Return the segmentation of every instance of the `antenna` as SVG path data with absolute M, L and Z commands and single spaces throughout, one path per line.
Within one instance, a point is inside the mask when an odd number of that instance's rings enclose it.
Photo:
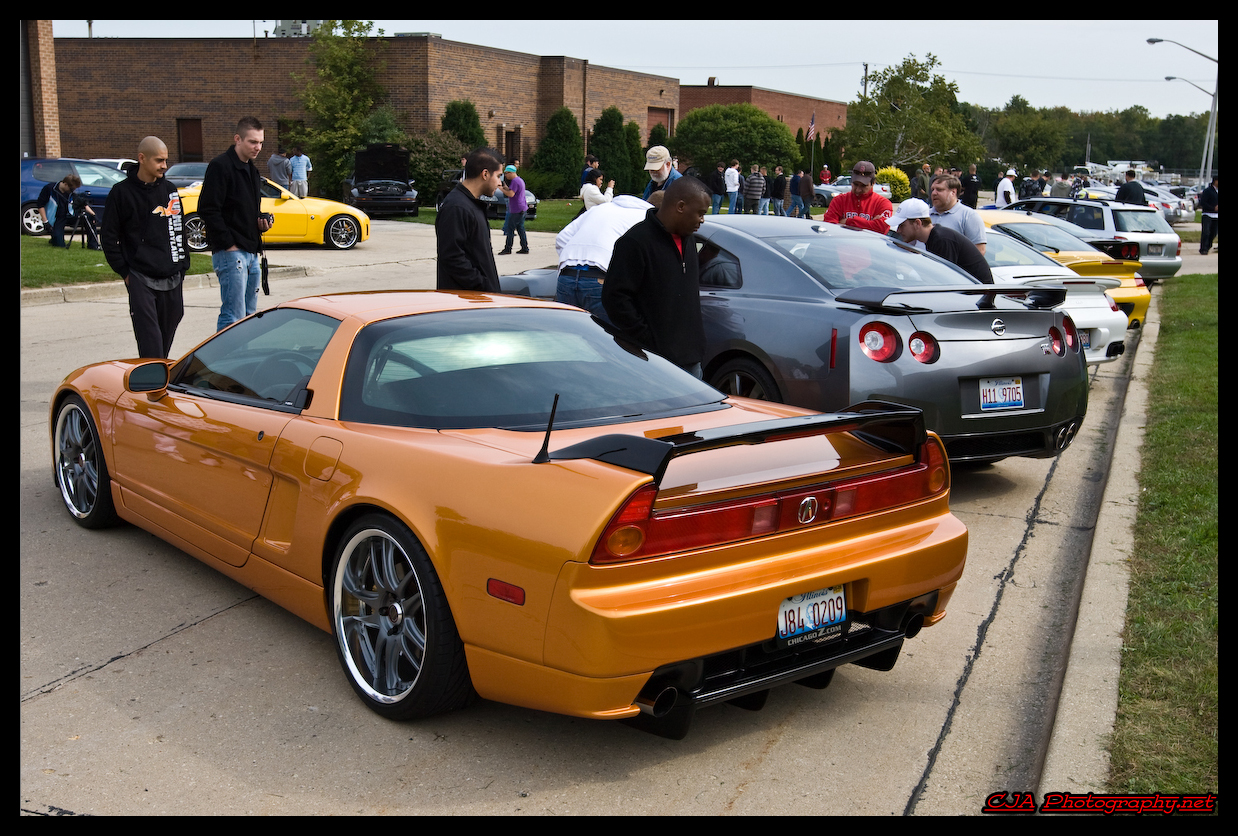
M 541 449 L 532 462 L 538 464 L 550 461 L 548 452 L 551 430 L 552 430 L 559 397 L 558 393 L 555 394 L 544 440 Z

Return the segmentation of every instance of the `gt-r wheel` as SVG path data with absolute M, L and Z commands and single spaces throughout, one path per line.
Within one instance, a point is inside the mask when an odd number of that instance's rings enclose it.
M 474 697 L 463 648 L 444 593 L 430 559 L 408 528 L 387 515 L 371 514 L 360 519 L 345 533 L 335 557 L 330 594 L 332 625 L 341 664 L 354 690 L 372 710 L 390 719 L 403 720 L 425 717 L 464 706 Z
M 47 231 L 38 208 L 36 204 L 31 203 L 22 206 L 20 219 L 21 231 L 23 234 L 34 235 L 40 235 Z
M 725 394 L 775 402 L 783 402 L 777 384 L 764 368 L 754 360 L 743 358 L 727 361 L 712 377 L 709 384 Z
M 335 249 L 345 250 L 354 247 L 360 237 L 360 229 L 358 221 L 353 217 L 346 215 L 338 215 L 331 218 L 326 225 L 324 239 L 326 244 Z
M 117 519 L 110 488 L 110 479 L 100 444 L 98 431 L 88 408 L 78 396 L 72 395 L 64 401 L 57 412 L 54 431 L 55 479 L 66 508 L 78 524 L 91 529 L 104 527 L 115 523 Z
M 184 218 L 184 227 L 188 248 L 193 252 L 202 253 L 207 251 L 208 247 L 205 223 L 198 213 L 191 213 Z

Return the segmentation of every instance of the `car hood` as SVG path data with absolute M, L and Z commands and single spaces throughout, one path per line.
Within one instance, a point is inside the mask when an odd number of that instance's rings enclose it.
M 409 168 L 410 152 L 395 145 L 371 146 L 355 154 L 355 182 L 379 180 L 391 180 L 406 184 L 409 182 L 408 172 Z

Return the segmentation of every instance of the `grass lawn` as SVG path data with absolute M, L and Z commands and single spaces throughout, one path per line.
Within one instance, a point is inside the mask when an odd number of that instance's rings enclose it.
M 101 251 L 81 248 L 77 240 L 69 250 L 49 247 L 49 237 L 22 235 L 20 239 L 20 287 L 24 289 L 62 286 L 71 284 L 119 281 L 119 277 L 109 267 Z M 208 273 L 212 271 L 210 254 L 191 254 L 190 274 Z
M 1119 705 L 1111 755 L 1111 788 L 1113 792 L 1199 794 L 1218 791 L 1219 698 L 1218 693 L 1218 379 L 1219 315 L 1218 274 L 1194 275 L 1166 279 L 1160 303 L 1161 322 L 1155 360 L 1148 383 L 1151 393 L 1140 478 L 1141 492 L 1136 524 L 1131 583 L 1119 686 Z

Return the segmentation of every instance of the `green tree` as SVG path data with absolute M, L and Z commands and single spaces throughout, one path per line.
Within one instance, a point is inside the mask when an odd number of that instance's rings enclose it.
M 661 123 L 656 123 L 649 131 L 648 145 L 645 149 L 646 151 L 650 148 L 656 146 L 667 146 L 669 135 L 666 126 Z
M 940 62 L 929 53 L 923 62 L 911 55 L 898 66 L 889 67 L 870 77 L 871 96 L 860 96 L 858 103 L 849 104 L 847 126 L 835 135 L 846 149 L 844 166 L 863 159 L 882 165 L 906 166 L 929 162 L 935 165 L 964 167 L 982 157 L 983 146 L 979 138 L 969 129 L 965 115 L 958 108 L 956 84 L 933 72 Z
M 486 145 L 485 133 L 482 127 L 479 115 L 474 104 L 468 100 L 455 100 L 448 103 L 441 121 L 441 131 L 452 134 L 471 150 Z
M 547 123 L 545 135 L 531 161 L 530 168 L 538 174 L 539 187 L 549 192 L 546 196 L 572 196 L 579 192 L 579 178 L 584 161 L 583 142 L 579 125 L 571 109 L 565 106 L 554 112 Z
M 637 193 L 631 159 L 622 112 L 614 106 L 605 109 L 594 124 L 590 146 L 590 152 L 600 160 L 600 170 L 610 179 L 615 180 L 615 194 L 630 194 Z M 639 188 L 643 189 L 643 182 Z
M 314 71 L 307 77 L 294 74 L 294 79 L 302 85 L 299 97 L 309 118 L 306 124 L 293 132 L 287 144 L 303 145 L 314 166 L 311 184 L 315 194 L 334 198 L 340 194 L 342 181 L 352 169 L 354 152 L 363 145 L 363 125 L 373 109 L 383 99 L 383 91 L 376 79 L 382 65 L 378 55 L 383 41 L 373 42 L 369 36 L 372 21 L 342 20 L 327 20 L 311 35 L 310 56 Z
M 729 105 L 711 105 L 691 111 L 683 117 L 671 142 L 670 150 L 678 156 L 682 165 L 695 165 L 702 171 L 712 171 L 716 162 L 723 159 L 727 164 L 733 159 L 739 159 L 744 170 L 754 163 L 772 168 L 777 165 L 795 166 L 800 158 L 801 151 L 787 126 L 751 104 L 742 103 Z
M 406 147 L 409 141 L 409 136 L 402 124 L 402 120 L 393 107 L 386 105 L 380 105 L 370 112 L 362 123 L 360 145 L 364 147 L 373 144 L 393 144 Z
M 642 128 L 635 120 L 631 120 L 624 127 L 628 158 L 624 173 L 625 181 L 630 184 L 630 189 L 620 189 L 616 180 L 616 194 L 643 194 L 647 177 L 644 168 L 646 157 L 646 149 L 642 142 Z
M 1024 100 L 1021 108 L 1013 101 L 1022 97 L 1015 96 L 1005 112 L 998 117 L 992 129 L 1001 159 L 1018 163 L 1020 170 L 1026 167 L 1044 169 L 1059 164 L 1065 151 L 1067 125 L 1050 111 L 1031 109 Z
M 431 131 L 408 137 L 406 146 L 410 153 L 409 177 L 415 180 L 422 206 L 435 206 L 440 188 L 444 182 L 443 171 L 459 169 L 461 158 L 472 150 L 452 134 L 439 131 Z

